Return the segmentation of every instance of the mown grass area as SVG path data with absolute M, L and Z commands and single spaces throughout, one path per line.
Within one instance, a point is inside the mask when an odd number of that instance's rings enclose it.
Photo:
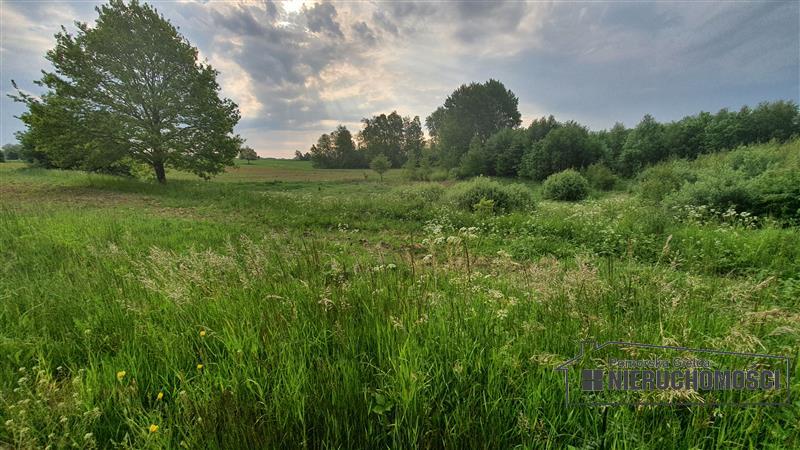
M 246 163 L 210 182 L 174 177 L 166 186 L 98 175 L 24 168 L 15 163 L 0 164 L 0 443 L 13 447 L 255 448 L 259 447 L 392 448 L 618 448 L 795 448 L 800 446 L 800 401 L 786 407 L 686 406 L 565 408 L 563 378 L 553 368 L 577 353 L 581 339 L 612 340 L 800 356 L 800 231 L 775 221 L 691 220 L 628 192 L 595 193 L 592 199 L 577 204 L 545 201 L 500 216 L 456 208 L 451 183 L 408 183 L 394 173 L 384 184 L 357 171 L 318 171 L 301 162 L 256 161 L 248 173 Z M 792 365 L 792 398 L 800 395 L 800 372 Z

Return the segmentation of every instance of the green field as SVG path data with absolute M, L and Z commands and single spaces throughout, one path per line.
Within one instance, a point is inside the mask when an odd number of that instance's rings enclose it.
M 784 407 L 690 406 L 565 407 L 563 380 L 555 367 L 576 354 L 581 340 L 622 341 L 800 356 L 800 231 L 793 224 L 771 220 L 700 220 L 677 217 L 673 210 L 639 196 L 635 179 L 578 203 L 539 200 L 539 185 L 529 184 L 536 205 L 505 214 L 484 214 L 457 209 L 451 199 L 460 182 L 405 182 L 399 169 L 386 174 L 384 183 L 368 170 L 315 170 L 306 162 L 263 160 L 238 165 L 209 182 L 172 172 L 166 185 L 81 172 L 35 169 L 13 161 L 0 167 L 0 447 L 107 448 L 513 448 L 799 448 L 800 440 L 800 370 L 792 364 L 792 404 Z M 796 154 L 800 144 L 795 140 L 778 151 Z M 775 400 L 766 392 L 758 400 Z

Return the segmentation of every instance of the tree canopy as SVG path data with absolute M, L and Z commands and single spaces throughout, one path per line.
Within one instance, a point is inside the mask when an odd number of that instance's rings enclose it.
M 329 134 L 325 134 L 321 135 L 316 144 L 312 146 L 309 152 L 312 165 L 317 168 L 351 168 L 366 167 L 362 153 L 357 150 L 352 138 L 350 131 L 344 126 L 340 125 L 336 130 Z
M 242 146 L 239 151 L 239 158 L 242 159 L 247 160 L 248 162 L 259 159 L 259 156 L 255 150 L 248 146 Z
M 152 6 L 134 0 L 127 4 L 120 0 L 111 0 L 109 4 L 97 7 L 98 17 L 93 26 L 77 22 L 77 31 L 73 36 L 64 27 L 56 36 L 56 46 L 45 55 L 56 70 L 44 74 L 37 84 L 48 89 L 39 99 L 18 91 L 14 98 L 27 104 L 29 110 L 20 116 L 27 128 L 20 136 L 21 142 L 34 148 L 38 158 L 55 167 L 101 170 L 130 161 L 150 165 L 160 183 L 166 181 L 165 167 L 190 171 L 205 179 L 221 171 L 232 162 L 239 150 L 240 140 L 232 131 L 240 117 L 236 103 L 220 97 L 216 70 L 198 59 L 198 51 Z
M 380 154 L 371 160 L 370 164 L 370 168 L 379 174 L 381 181 L 383 180 L 383 174 L 388 171 L 391 166 L 389 159 L 384 155 Z
M 419 117 L 402 117 L 394 110 L 390 115 L 382 114 L 369 118 L 364 118 L 362 122 L 364 126 L 358 135 L 358 140 L 367 160 L 371 160 L 380 154 L 387 157 L 392 167 L 402 167 L 410 156 L 419 160 L 424 142 L 424 137 Z
M 599 160 L 602 154 L 602 145 L 598 139 L 590 134 L 586 128 L 574 122 L 568 122 L 550 131 L 541 141 L 535 144 L 524 156 L 520 169 L 520 174 L 524 176 L 539 180 L 543 180 L 552 174 L 573 168 L 583 168 Z
M 474 83 L 460 86 L 445 100 L 444 105 L 432 113 L 425 121 L 430 135 L 440 150 L 442 161 L 446 167 L 454 167 L 460 163 L 462 155 L 467 152 L 474 136 L 478 136 L 482 141 L 504 128 L 517 128 L 521 123 L 521 116 L 518 110 L 518 98 L 499 81 L 492 79 L 484 83 Z
M 20 144 L 6 144 L 2 146 L 2 152 L 6 160 L 14 160 L 21 159 L 23 151 L 23 146 Z

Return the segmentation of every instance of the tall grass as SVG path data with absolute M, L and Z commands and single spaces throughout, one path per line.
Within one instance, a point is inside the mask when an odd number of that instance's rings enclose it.
M 580 448 L 797 447 L 800 443 L 799 408 L 675 407 L 565 408 L 562 378 L 553 368 L 576 353 L 580 339 L 615 340 L 783 354 L 797 359 L 800 330 L 797 309 L 800 236 L 795 228 L 682 221 L 658 207 L 621 194 L 576 204 L 540 202 L 535 210 L 488 217 L 450 208 L 441 187 L 366 188 L 362 183 L 290 187 L 257 183 L 173 183 L 163 187 L 103 177 L 40 172 L 12 174 L 0 213 L 0 443 L 13 447 L 251 448 L 296 447 L 323 448 Z M 800 373 L 794 365 L 791 389 L 797 397 Z

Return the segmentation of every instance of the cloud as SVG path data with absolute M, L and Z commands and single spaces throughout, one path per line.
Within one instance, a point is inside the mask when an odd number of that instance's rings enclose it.
M 306 150 L 320 134 L 343 122 L 356 132 L 362 117 L 398 109 L 401 114 L 427 116 L 460 84 L 497 77 L 518 95 L 525 122 L 544 114 L 554 114 L 560 119 L 576 119 L 594 128 L 609 127 L 618 119 L 632 126 L 646 111 L 665 121 L 698 111 L 782 98 L 799 101 L 800 4 L 793 2 L 740 3 L 678 2 L 618 3 L 529 3 L 513 1 L 417 2 L 215 2 L 195 1 L 155 3 L 221 74 L 219 80 L 223 94 L 238 102 L 243 118 L 237 129 L 261 155 L 290 156 L 296 149 Z M 91 23 L 96 15 L 88 2 L 59 2 L 40 9 L 38 4 L 2 2 L 3 93 L 8 93 L 12 77 L 25 89 L 35 90 L 31 82 L 47 64 L 42 56 L 53 44 L 52 34 L 75 19 Z M 3 97 L 0 138 L 4 144 L 21 125 L 13 117 L 21 108 Z
M 375 35 L 371 28 L 363 21 L 355 23 L 352 27 L 354 32 L 356 36 L 368 45 L 371 46 L 376 44 L 377 40 Z
M 340 38 L 344 37 L 339 24 L 336 20 L 337 12 L 335 7 L 330 3 L 315 3 L 314 7 L 308 9 L 304 7 L 303 11 L 306 17 L 308 29 L 315 33 L 326 32 L 331 35 Z
M 219 80 L 222 87 L 226 94 L 238 104 L 242 119 L 252 119 L 258 117 L 264 106 L 256 95 L 255 83 L 250 74 L 234 61 L 219 54 L 215 54 L 208 58 L 213 67 L 220 72 Z

